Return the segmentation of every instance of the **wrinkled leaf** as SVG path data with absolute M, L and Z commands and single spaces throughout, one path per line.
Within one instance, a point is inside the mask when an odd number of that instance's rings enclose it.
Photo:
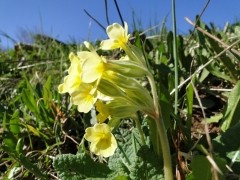
M 83 153 L 74 155 L 72 154 L 67 154 L 61 155 L 55 158 L 53 162 L 53 166 L 57 172 L 58 176 L 63 180 L 68 180 L 85 179 L 89 178 L 93 179 L 100 178 L 109 178 L 115 176 L 113 170 L 112 170 L 105 164 L 98 163 L 93 161 L 90 156 L 87 155 Z
M 151 151 L 153 150 L 146 146 L 142 146 L 138 152 L 131 166 L 130 173 L 131 180 L 132 179 L 140 179 L 157 180 L 164 180 L 163 169 L 163 167 L 161 161 L 160 162 L 158 158 L 155 157 L 158 156 Z

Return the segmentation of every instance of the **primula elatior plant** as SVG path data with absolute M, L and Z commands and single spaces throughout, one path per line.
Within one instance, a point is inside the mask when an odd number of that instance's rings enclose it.
M 164 163 L 165 179 L 172 179 L 172 173 L 170 153 L 168 141 L 161 113 L 161 108 L 159 104 L 154 79 L 148 68 L 141 50 L 128 42 L 129 36 L 127 22 L 124 23 L 124 29 L 120 24 L 115 23 L 107 27 L 107 32 L 109 39 L 101 42 L 101 50 L 111 50 L 119 48 L 125 51 L 126 56 L 117 60 L 109 60 L 102 56 L 99 56 L 89 42 L 83 42 L 90 51 L 81 51 L 76 54 L 72 53 L 69 56 L 71 62 L 71 66 L 68 70 L 69 75 L 64 78 L 64 82 L 60 85 L 58 89 L 60 93 L 64 93 L 68 92 L 70 94 L 72 103 L 78 106 L 78 111 L 86 113 L 90 111 L 94 105 L 96 105 L 96 109 L 99 113 L 97 116 L 98 123 L 93 126 L 86 129 L 84 138 L 91 143 L 90 150 L 97 155 L 108 157 L 113 155 L 117 145 L 116 140 L 111 132 L 111 128 L 105 122 L 110 122 L 112 118 L 130 118 L 135 120 L 143 145 L 146 144 L 137 114 L 138 111 L 142 112 L 145 116 L 149 116 L 156 121 L 155 122 L 160 139 L 161 148 L 154 150 L 157 152 L 163 152 L 157 156 L 163 156 Z M 151 93 L 140 84 L 140 79 L 147 76 L 150 86 L 151 84 Z

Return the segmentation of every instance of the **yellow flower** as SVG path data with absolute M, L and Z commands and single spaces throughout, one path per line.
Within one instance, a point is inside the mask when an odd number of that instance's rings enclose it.
M 103 122 L 110 116 L 109 107 L 102 102 L 103 101 L 99 101 L 97 102 L 96 103 L 96 109 L 99 113 L 97 116 L 97 118 L 98 122 L 102 123 Z
M 82 66 L 82 71 L 81 78 L 83 82 L 88 83 L 94 82 L 96 80 L 101 78 L 102 74 L 104 71 L 105 70 L 104 65 L 106 63 L 106 59 L 104 57 L 100 57 L 96 52 L 93 47 L 89 43 L 85 41 L 84 43 L 86 46 L 90 51 L 91 52 L 85 51 L 79 52 L 78 55 L 82 60 L 83 61 Z
M 79 87 L 79 88 L 75 90 L 75 91 L 70 94 L 71 96 L 71 102 L 76 105 L 78 105 L 78 110 L 79 112 L 83 112 L 85 113 L 89 112 L 97 100 L 98 96 L 98 91 L 95 90 L 97 89 L 90 84 L 88 84 L 82 83 Z
M 85 134 L 84 137 L 87 141 L 91 142 L 90 149 L 90 151 L 96 154 L 97 155 L 101 155 L 104 157 L 108 157 L 114 154 L 115 150 L 117 147 L 117 143 L 115 138 L 111 132 L 110 128 L 107 124 L 103 123 L 101 124 L 96 124 L 92 127 L 90 127 L 85 130 Z
M 81 62 L 80 58 L 73 53 L 70 53 L 69 58 L 71 62 L 71 65 L 69 69 L 68 70 L 68 75 L 64 79 L 64 83 L 60 84 L 58 87 L 59 94 L 60 93 L 64 93 L 68 92 L 71 93 L 76 89 L 79 87 L 82 82 L 80 75 L 80 74 L 82 71 L 81 66 Z
M 118 23 L 114 23 L 113 25 L 108 26 L 106 31 L 110 39 L 102 41 L 101 44 L 101 48 L 104 50 L 110 50 L 118 48 L 122 48 L 122 49 L 126 50 L 126 45 L 130 36 L 130 34 L 128 34 L 128 26 L 126 22 L 124 22 L 124 28 L 119 24 Z
M 146 64 L 144 57 L 141 52 L 138 48 L 128 43 L 128 40 L 130 36 L 130 34 L 128 34 L 128 26 L 126 22 L 124 22 L 124 28 L 120 25 L 118 23 L 114 23 L 114 24 L 107 27 L 107 31 L 106 31 L 109 37 L 109 39 L 107 40 L 103 40 L 100 45 L 101 45 L 101 49 L 106 50 L 110 50 L 118 48 L 120 48 L 124 50 L 128 56 L 130 60 L 132 60 L 138 63 L 144 67 L 146 68 L 147 67 Z

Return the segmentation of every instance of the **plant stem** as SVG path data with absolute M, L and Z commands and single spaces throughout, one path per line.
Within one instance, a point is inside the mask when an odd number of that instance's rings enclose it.
M 163 155 L 164 167 L 165 179 L 168 180 L 173 180 L 172 167 L 171 156 L 170 151 L 169 144 L 166 131 L 163 120 L 161 111 L 161 107 L 160 107 L 157 93 L 155 84 L 154 79 L 150 73 L 148 75 L 149 82 L 151 86 L 151 88 L 154 104 L 156 114 L 155 116 L 155 120 L 157 127 L 160 139 L 162 150 Z
M 172 10 L 173 26 L 173 51 L 174 61 L 175 71 L 174 69 L 175 73 L 175 111 L 174 111 L 176 115 L 177 113 L 178 97 L 178 90 L 177 92 L 178 84 L 178 66 L 177 53 L 177 49 L 176 32 L 176 23 L 175 6 L 175 0 L 172 0 Z M 174 128 L 175 130 L 175 127 Z
M 140 135 L 141 141 L 142 139 L 142 144 L 145 145 L 146 145 L 146 144 L 143 133 L 140 123 L 139 119 L 137 114 L 136 113 L 136 118 L 135 119 L 136 125 Z

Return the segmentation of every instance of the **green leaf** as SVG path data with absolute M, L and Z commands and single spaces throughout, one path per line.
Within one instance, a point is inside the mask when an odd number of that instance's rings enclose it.
M 209 117 L 211 118 L 206 118 L 206 122 L 209 123 L 217 123 L 222 119 L 223 115 L 224 114 L 221 113 L 217 114 L 213 116 Z M 206 123 L 204 121 L 203 120 L 202 124 Z
M 29 109 L 30 110 L 33 112 L 37 112 L 38 110 L 37 106 L 37 102 L 35 100 L 33 94 L 29 91 L 31 90 L 25 89 L 23 89 L 21 97 L 25 104 Z
M 111 118 L 111 119 L 108 123 L 108 124 L 111 129 L 112 133 L 114 133 L 116 131 L 120 124 L 120 118 Z
M 129 167 L 124 164 L 121 158 L 118 155 L 113 157 L 111 156 L 108 163 L 108 167 L 112 170 L 116 171 L 115 173 L 120 176 L 126 176 L 128 177 L 130 173 L 129 168 Z
M 30 125 L 26 124 L 27 125 L 23 124 L 23 126 L 24 126 L 36 136 L 40 137 L 46 140 L 50 138 L 49 137 L 43 133 L 41 132 L 37 129 Z
M 240 127 L 240 123 L 237 123 L 237 124 L 233 126 L 226 130 L 222 135 L 215 138 L 212 142 L 213 148 L 215 152 L 216 153 L 221 157 L 226 159 L 230 165 L 230 166 L 234 172 L 235 173 L 240 174 L 240 141 L 239 137 Z
M 17 142 L 17 140 L 13 134 L 13 133 L 8 131 L 4 131 L 2 136 L 4 143 L 4 144 L 9 150 L 10 151 L 15 151 L 16 146 Z
M 76 180 L 85 179 L 92 178 L 90 179 L 103 178 L 111 177 L 115 176 L 111 173 L 115 172 L 112 170 L 105 164 L 98 163 L 93 161 L 90 156 L 87 155 L 83 153 L 80 153 L 75 155 L 71 154 L 67 154 L 61 155 L 55 158 L 53 162 L 53 166 L 57 172 L 58 175 L 60 179 L 65 180 Z
M 234 31 L 235 34 L 239 36 L 240 34 L 240 26 L 235 26 Z
M 223 116 L 221 126 L 221 130 L 224 131 L 225 131 L 230 127 L 234 125 L 239 122 L 240 122 L 240 87 L 240 81 L 237 82 L 237 83 L 230 94 L 227 102 L 222 112 Z
M 206 68 L 204 68 L 201 73 L 201 75 L 198 81 L 201 82 L 202 82 L 207 78 L 210 73 L 209 72 Z
M 173 53 L 173 35 L 172 31 L 169 31 L 167 35 L 167 45 L 168 53 L 168 57 L 170 57 L 170 63 L 174 63 L 174 61 L 173 56 L 174 58 Z
M 18 141 L 16 145 L 16 152 L 19 154 L 23 152 L 23 148 L 24 142 L 23 138 L 19 138 L 21 139 L 18 139 Z
M 207 109 L 212 107 L 212 105 L 213 107 L 215 103 L 213 103 L 215 102 L 209 99 L 200 99 L 201 103 L 203 107 L 203 109 Z M 193 101 L 193 107 L 196 108 L 201 108 L 201 107 L 197 99 L 195 98 Z
M 227 79 L 231 82 L 236 83 L 237 79 L 237 72 L 235 68 L 235 66 L 233 62 L 226 54 L 224 54 L 217 58 L 223 64 L 225 70 L 219 70 L 218 71 L 216 63 L 210 63 L 212 64 L 209 66 L 207 66 L 207 70 L 211 72 L 212 74 L 216 73 L 216 75 L 221 75 L 218 77 L 221 77 Z M 212 57 L 224 50 L 219 44 L 217 44 L 219 43 L 210 37 L 205 35 L 203 35 L 205 38 L 207 42 L 208 43 L 201 43 L 201 45 L 205 48 L 207 48 L 207 52 L 210 52 Z M 199 23 L 201 28 L 211 33 L 210 29 L 202 22 Z M 223 72 L 225 71 L 226 69 L 229 75 L 225 76 Z M 213 65 L 215 64 L 215 68 Z M 210 68 L 211 67 L 213 68 Z
M 161 109 L 161 111 L 165 127 L 166 131 L 171 125 L 171 123 L 170 116 L 172 108 L 171 103 L 171 97 L 168 90 L 167 90 L 163 84 L 161 84 L 160 87 L 159 102 Z
M 33 173 L 33 174 L 41 179 L 46 180 L 48 179 L 48 177 L 40 171 L 38 167 L 32 163 L 30 162 L 28 158 L 26 158 L 25 154 L 22 154 L 21 147 L 23 146 L 22 142 L 23 144 L 22 140 L 19 140 L 19 141 L 14 137 L 13 133 L 5 131 L 4 130 L 3 137 L 2 135 L 4 142 L 4 146 L 2 146 L 3 151 L 4 150 L 12 157 L 22 165 L 28 170 Z
M 186 180 L 194 180 L 194 176 L 192 172 L 191 172 L 187 175 Z
M 10 120 L 10 124 L 9 126 L 10 130 L 13 134 L 17 134 L 20 133 L 21 130 L 20 125 L 21 122 L 19 118 L 19 110 L 16 110 L 12 116 Z
M 38 95 L 38 97 L 43 97 L 42 93 L 43 89 L 43 85 L 42 84 L 38 82 L 36 85 L 36 86 L 35 90 Z
M 157 128 L 157 126 L 155 120 L 148 116 L 147 115 L 146 120 L 148 124 L 150 129 L 149 128 L 150 139 L 153 145 L 155 153 L 157 154 L 160 161 L 164 160 L 162 158 L 162 152 L 160 143 L 160 139 L 159 134 Z
M 206 157 L 201 155 L 195 155 L 191 163 L 192 170 L 194 178 L 194 180 L 212 180 L 211 164 L 210 163 Z M 225 173 L 227 169 L 226 166 L 227 163 L 225 159 L 215 156 L 214 155 L 214 160 L 217 165 L 223 174 Z M 222 175 L 218 174 L 219 178 L 221 179 L 223 178 Z
M 209 162 L 205 156 L 199 155 L 195 155 L 191 163 L 191 165 L 194 177 L 194 180 L 212 180 L 211 166 Z
M 3 116 L 3 121 L 2 126 L 4 131 L 6 131 L 8 127 L 7 120 L 7 116 L 6 111 Z
M 28 158 L 27 159 L 25 155 L 19 155 L 21 156 L 15 159 L 20 163 L 28 170 L 36 176 L 43 180 L 49 180 L 48 176 L 42 173 L 38 167 L 34 164 L 30 162 Z
M 193 84 L 191 84 L 195 82 L 191 81 L 188 85 L 186 89 L 186 95 L 187 101 L 186 99 L 187 105 L 187 122 L 186 124 L 188 129 L 192 128 L 191 127 L 192 116 L 193 104 L 194 91 Z
M 47 110 L 49 107 L 49 100 L 52 100 L 51 85 L 52 76 L 49 76 L 45 84 L 44 83 L 43 95 L 44 103 Z
M 139 179 L 158 180 L 164 180 L 163 170 L 163 166 L 161 162 L 155 153 L 153 153 L 153 150 L 146 146 L 142 146 L 138 152 L 137 151 L 137 155 L 134 160 L 131 166 L 130 171 L 130 178 L 136 180 L 134 179 Z
M 136 138 L 137 139 L 139 138 L 135 136 L 137 134 L 125 129 L 119 129 L 119 130 L 115 132 L 115 136 L 118 142 L 118 147 L 115 152 L 114 155 L 109 158 L 109 165 L 110 163 L 118 161 L 115 159 L 121 159 L 122 163 L 123 163 L 128 167 L 129 167 L 136 156 L 136 153 L 140 147 L 141 143 L 139 142 L 138 144 L 138 140 L 136 142 Z
M 140 36 L 139 37 L 139 32 L 138 31 L 134 31 L 135 41 L 135 43 L 134 43 L 136 47 L 139 47 L 137 48 L 142 49 L 142 44 Z

